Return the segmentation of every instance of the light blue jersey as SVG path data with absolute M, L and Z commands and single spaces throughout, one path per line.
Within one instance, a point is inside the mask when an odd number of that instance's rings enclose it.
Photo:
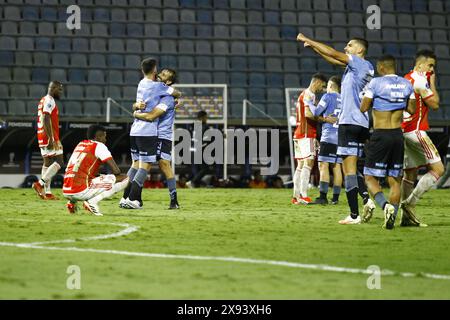
M 173 131 L 173 125 L 175 117 L 175 101 L 174 97 L 170 96 L 162 97 L 158 106 L 160 108 L 165 109 L 165 113 L 159 117 L 158 127 L 157 125 L 158 131 L 158 138 L 172 141 Z
M 136 101 L 144 101 L 146 105 L 145 109 L 140 112 L 146 113 L 151 112 L 155 106 L 159 104 L 161 98 L 173 94 L 174 89 L 165 85 L 164 83 L 145 78 L 140 81 L 138 86 L 137 93 Z M 158 121 L 156 120 L 152 122 L 144 121 L 145 120 L 134 119 L 134 121 L 130 131 L 130 136 L 157 136 L 157 131 Z
M 393 74 L 372 79 L 367 88 L 364 94 L 365 97 L 373 99 L 373 109 L 379 111 L 391 111 L 405 109 L 407 106 L 408 99 L 415 99 L 414 90 L 412 85 L 409 81 L 402 77 Z
M 338 93 L 327 93 L 322 96 L 320 101 L 317 106 L 311 110 L 314 116 L 323 116 L 325 117 L 330 116 L 338 118 L 341 112 L 341 95 Z M 338 145 L 338 124 L 323 123 L 322 126 L 321 140 L 319 141 Z
M 370 62 L 355 55 L 349 55 L 349 61 L 344 73 L 341 88 L 342 110 L 339 119 L 339 124 L 348 124 L 361 126 L 367 128 L 369 127 L 369 117 L 367 112 L 363 113 L 360 110 L 360 105 L 364 90 L 367 84 L 370 82 L 374 75 L 374 68 Z

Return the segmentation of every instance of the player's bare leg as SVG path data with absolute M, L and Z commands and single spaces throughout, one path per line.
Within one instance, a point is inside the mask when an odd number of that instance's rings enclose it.
M 378 204 L 382 209 L 384 213 L 384 222 L 383 227 L 387 229 L 391 229 L 394 227 L 395 219 L 398 210 L 400 198 L 400 178 L 394 179 L 396 178 L 388 177 L 388 182 L 390 186 L 391 190 L 389 201 L 387 201 L 377 178 L 372 176 L 366 175 L 365 180 L 367 187 L 370 193 Z M 366 222 L 370 220 L 370 217 L 363 216 L 363 221 Z
M 332 164 L 333 178 L 333 197 L 331 201 L 331 204 L 338 204 L 339 198 L 341 191 L 343 179 L 342 172 L 342 167 L 340 163 L 335 163 L 337 164 Z
M 180 209 L 177 199 L 176 182 L 171 165 L 170 161 L 162 159 L 160 160 L 159 161 L 159 166 L 166 178 L 167 184 L 169 190 L 170 202 L 169 209 Z

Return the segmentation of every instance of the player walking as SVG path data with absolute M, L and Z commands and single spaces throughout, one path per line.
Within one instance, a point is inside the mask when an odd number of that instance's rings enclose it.
M 296 108 L 296 113 L 297 126 L 294 135 L 294 142 L 295 158 L 297 161 L 297 167 L 294 176 L 293 182 L 294 184 L 293 197 L 291 201 L 294 204 L 307 204 L 313 201 L 307 196 L 308 186 L 310 179 L 311 169 L 313 168 L 317 147 L 316 132 L 317 122 L 311 119 L 306 116 L 306 110 L 309 109 L 308 104 L 314 105 L 316 102 L 316 95 L 325 91 L 327 78 L 323 75 L 318 73 L 312 77 L 309 87 L 302 92 L 299 97 Z
M 64 165 L 63 152 L 63 148 L 59 136 L 59 110 L 54 99 L 59 99 L 63 90 L 62 84 L 56 80 L 49 83 L 47 95 L 41 98 L 38 106 L 37 137 L 43 161 L 41 180 L 33 183 L 32 187 L 40 198 L 46 200 L 54 200 L 58 199 L 50 192 L 51 180 Z
M 358 157 L 362 157 L 364 144 L 369 137 L 369 118 L 367 112 L 364 113 L 360 111 L 360 103 L 364 88 L 373 77 L 374 71 L 372 64 L 368 61 L 364 59 L 368 49 L 368 42 L 364 39 L 358 38 L 354 38 L 349 41 L 344 49 L 345 52 L 340 52 L 322 43 L 309 39 L 300 33 L 296 40 L 304 42 L 304 46 L 310 47 L 327 61 L 333 64 L 346 67 L 341 86 L 341 92 L 342 110 L 338 120 L 339 124 L 338 133 L 338 148 L 337 152 L 343 159 L 343 169 L 345 177 L 345 187 L 350 211 L 350 215 L 338 222 L 341 224 L 357 224 L 361 223 L 361 219 L 359 215 L 358 200 L 358 186 L 357 165 Z M 373 211 L 375 208 L 373 201 L 369 199 L 364 206 L 364 212 L 369 211 Z
M 88 140 L 83 140 L 76 146 L 68 163 L 64 177 L 63 194 L 68 199 L 67 208 L 70 213 L 74 213 L 78 210 L 76 205 L 78 201 L 83 201 L 84 208 L 95 215 L 100 216 L 102 215 L 98 205 L 101 200 L 110 197 L 114 194 L 123 190 L 128 184 L 128 176 L 119 176 L 120 170 L 106 146 L 106 132 L 105 128 L 99 125 L 93 125 L 88 128 L 87 136 Z M 103 175 L 96 177 L 100 166 L 105 163 L 111 168 L 113 174 Z
M 404 77 L 410 81 L 414 88 L 416 99 L 416 111 L 411 114 L 406 113 L 404 119 L 402 126 L 404 134 L 405 144 L 405 149 L 404 168 L 405 172 L 402 183 L 402 201 L 401 205 L 402 213 L 401 226 L 427 226 L 420 222 L 416 215 L 415 207 L 417 202 L 423 195 L 426 192 L 432 188 L 444 173 L 444 167 L 439 154 L 436 148 L 426 132 L 429 128 L 428 119 L 428 115 L 429 109 L 436 110 L 439 108 L 439 97 L 436 87 L 436 78 L 435 74 L 436 56 L 431 50 L 421 50 L 416 55 L 414 69 Z M 425 165 L 428 171 L 419 181 L 414 189 L 414 184 L 417 178 L 417 169 Z
M 377 73 L 382 76 L 372 79 L 368 86 L 361 104 L 361 112 L 366 112 L 373 107 L 374 131 L 367 146 L 367 156 L 364 169 L 365 180 L 370 193 L 384 212 L 385 221 L 383 226 L 387 229 L 393 229 L 399 207 L 400 199 L 400 190 L 404 152 L 404 141 L 401 127 L 403 112 L 407 107 L 407 112 L 414 113 L 416 107 L 414 90 L 409 81 L 396 75 L 396 63 L 394 57 L 387 55 L 380 58 L 377 63 Z M 390 187 L 389 201 L 387 201 L 377 178 L 383 178 L 387 176 L 387 181 Z M 363 220 L 367 221 L 371 218 L 365 216 Z

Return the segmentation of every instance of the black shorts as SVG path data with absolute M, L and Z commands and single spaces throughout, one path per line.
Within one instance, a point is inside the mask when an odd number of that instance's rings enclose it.
M 363 157 L 364 145 L 370 136 L 369 129 L 358 125 L 344 124 L 339 125 L 338 132 L 338 147 L 337 154 L 341 156 L 352 156 Z
M 172 142 L 171 140 L 163 139 L 158 139 L 157 155 L 157 159 L 158 161 L 162 159 L 164 160 L 171 161 L 172 157 L 171 158 L 172 146 Z
M 324 142 L 320 142 L 320 149 L 318 157 L 318 161 L 320 162 L 335 163 L 342 163 L 342 158 L 337 155 L 337 150 L 338 146 L 335 144 Z
M 402 175 L 403 162 L 404 158 L 404 140 L 402 131 L 399 127 L 398 129 L 375 129 L 367 146 L 367 155 L 364 170 L 364 175 L 379 177 L 384 177 L 389 176 L 394 177 L 398 177 Z
M 155 163 L 157 155 L 158 147 L 158 140 L 157 136 L 130 136 L 130 149 L 133 162 L 138 160 L 147 163 Z

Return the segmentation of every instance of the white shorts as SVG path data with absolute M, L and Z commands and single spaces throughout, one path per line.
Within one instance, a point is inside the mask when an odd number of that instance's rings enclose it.
M 318 147 L 318 143 L 317 139 L 313 138 L 302 138 L 300 139 L 294 139 L 294 155 L 295 159 L 299 160 L 314 159 L 317 153 Z
M 115 175 L 110 174 L 108 175 L 102 175 L 93 179 L 92 180 L 88 188 L 80 192 L 73 194 L 69 194 L 63 193 L 64 197 L 72 201 L 86 201 L 102 193 L 111 189 L 115 183 L 116 179 Z
M 429 137 L 425 131 L 414 131 L 410 132 L 404 133 L 404 142 L 405 146 L 404 161 L 404 169 L 409 169 L 416 168 L 427 165 L 439 162 L 441 159 L 438 151 Z
M 60 155 L 63 155 L 63 148 L 61 142 L 58 141 L 57 143 L 59 144 L 60 148 L 57 150 L 53 149 L 49 149 L 46 147 L 40 147 L 40 149 L 42 157 L 52 157 Z

